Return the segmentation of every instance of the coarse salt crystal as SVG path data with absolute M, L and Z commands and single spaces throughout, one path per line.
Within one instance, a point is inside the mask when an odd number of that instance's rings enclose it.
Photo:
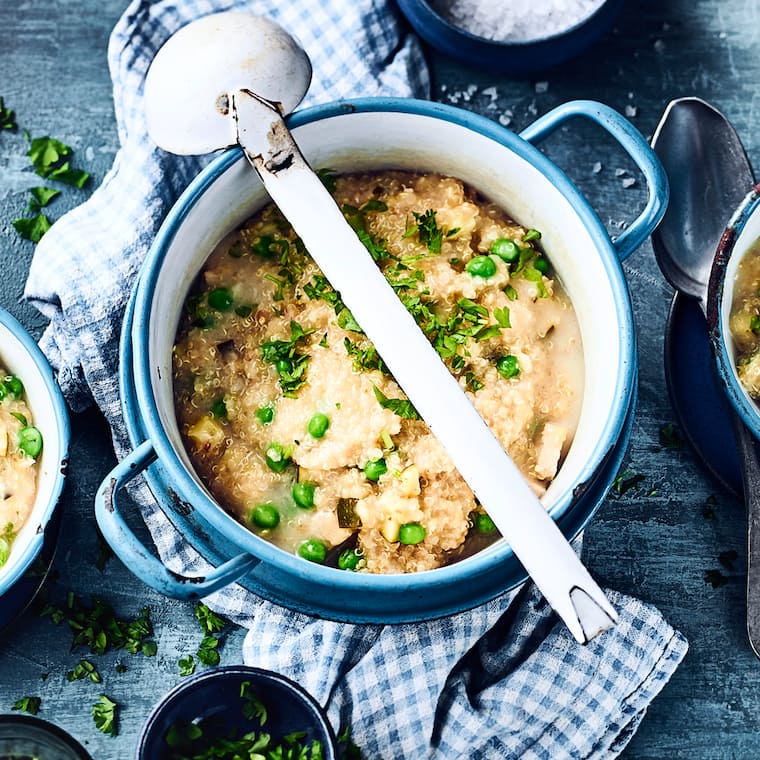
M 498 41 L 528 41 L 552 36 L 564 32 L 585 20 L 603 5 L 604 0 L 512 0 L 508 3 L 498 3 L 491 0 L 431 0 L 431 7 L 448 22 L 476 36 Z

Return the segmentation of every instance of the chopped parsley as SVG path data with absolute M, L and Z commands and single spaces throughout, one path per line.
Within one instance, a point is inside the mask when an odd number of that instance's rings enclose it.
M 117 736 L 117 719 L 118 705 L 105 694 L 101 694 L 96 702 L 92 707 L 92 714 L 96 728 L 105 734 L 112 736 Z
M 409 400 L 397 399 L 391 399 L 384 395 L 377 386 L 373 385 L 373 390 L 376 398 L 381 407 L 389 410 L 396 414 L 403 419 L 409 419 L 418 420 L 422 418 Z
M 666 449 L 671 449 L 678 450 L 682 448 L 683 444 L 683 440 L 677 427 L 672 423 L 668 423 L 661 426 L 659 430 L 659 442 L 662 447 Z
M 6 107 L 2 96 L 0 96 L 0 129 L 13 131 L 17 130 L 17 126 L 15 114 L 13 110 Z
M 429 252 L 437 254 L 441 252 L 442 244 L 444 238 L 452 236 L 459 232 L 459 228 L 454 228 L 450 230 L 446 230 L 438 225 L 436 218 L 436 211 L 432 209 L 428 209 L 423 213 L 412 212 L 416 223 L 410 226 L 405 230 L 404 237 L 410 237 L 416 233 L 421 244 L 426 245 Z
M 301 388 L 306 382 L 306 372 L 311 356 L 300 351 L 306 338 L 314 330 L 304 330 L 296 321 L 290 321 L 290 327 L 291 335 L 289 340 L 275 339 L 266 341 L 261 345 L 264 361 L 274 365 L 279 377 L 279 384 L 285 396 L 294 397 L 297 390 Z
M 73 149 L 59 140 L 48 136 L 31 139 L 26 131 L 24 133 L 29 142 L 29 147 L 27 153 L 35 172 L 44 179 L 56 181 L 81 189 L 89 180 L 90 174 L 72 166 Z M 52 225 L 51 221 L 41 210 L 60 194 L 59 190 L 42 186 L 30 188 L 31 199 L 27 208 L 33 215 L 12 220 L 13 227 L 22 238 L 38 243 Z M 15 130 L 17 126 L 14 112 L 6 106 L 0 96 L 0 129 Z
M 178 663 L 179 671 L 179 675 L 183 677 L 191 675 L 195 672 L 195 660 L 192 654 L 188 654 L 179 658 Z
M 212 611 L 203 603 L 198 603 L 195 610 L 195 615 L 200 624 L 202 630 L 207 634 L 211 634 L 220 632 L 227 626 L 228 622 L 223 618 L 219 616 Z
M 11 708 L 14 711 L 19 711 L 34 715 L 38 714 L 41 704 L 41 698 L 37 696 L 24 696 L 16 701 Z
M 148 638 L 153 634 L 149 608 L 143 608 L 137 617 L 130 620 L 118 618 L 110 605 L 96 598 L 91 608 L 79 601 L 70 591 L 65 607 L 57 607 L 48 603 L 40 612 L 40 616 L 49 616 L 56 625 L 66 621 L 73 634 L 72 650 L 79 646 L 88 647 L 93 654 L 101 654 L 113 649 L 123 649 L 132 654 L 142 653 L 146 656 L 154 656 L 157 648 L 155 642 Z
M 372 257 L 376 262 L 389 257 L 384 240 L 376 240 L 372 237 L 367 229 L 367 214 L 387 211 L 387 205 L 382 201 L 375 199 L 371 199 L 359 208 L 348 204 L 343 204 L 342 211 L 346 219 Z
M 727 584 L 729 579 L 718 569 L 707 569 L 704 574 L 704 581 L 712 586 L 714 590 Z
M 86 659 L 80 659 L 79 663 L 71 670 L 67 672 L 66 677 L 69 682 L 80 680 L 87 679 L 94 683 L 100 683 L 102 679 L 98 671 L 93 663 Z

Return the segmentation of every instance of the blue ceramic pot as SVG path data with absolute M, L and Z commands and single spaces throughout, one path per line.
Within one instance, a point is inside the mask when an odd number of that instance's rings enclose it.
M 518 136 L 482 117 L 440 104 L 412 100 L 364 99 L 312 108 L 289 117 L 289 124 L 306 157 L 317 167 L 327 166 L 339 172 L 398 168 L 455 175 L 499 204 L 522 225 L 542 229 L 542 243 L 574 305 L 581 329 L 586 373 L 581 419 L 566 461 L 542 501 L 568 538 L 577 534 L 599 506 L 615 476 L 629 436 L 636 389 L 636 346 L 630 297 L 620 264 L 649 234 L 663 213 L 668 194 L 664 171 L 643 137 L 621 116 L 604 105 L 586 101 L 567 103 L 544 116 Z M 103 534 L 127 566 L 144 581 L 165 594 L 187 598 L 202 597 L 234 581 L 273 601 L 311 614 L 355 622 L 396 622 L 431 618 L 473 607 L 524 581 L 525 573 L 504 539 L 464 561 L 435 570 L 405 575 L 350 573 L 304 561 L 257 537 L 218 506 L 194 473 L 182 444 L 173 410 L 171 353 L 176 327 L 186 294 L 215 244 L 268 201 L 264 189 L 238 150 L 230 150 L 211 163 L 188 188 L 165 221 L 144 264 L 127 317 L 121 343 L 122 400 L 125 419 L 134 450 L 105 480 L 96 498 L 96 514 Z M 649 199 L 643 211 L 614 242 L 586 200 L 561 170 L 533 145 L 576 116 L 592 120 L 612 135 L 641 168 L 649 187 Z M 134 535 L 120 514 L 119 491 L 139 472 L 145 472 L 148 484 L 171 521 L 212 565 L 202 577 L 182 577 L 163 566 Z

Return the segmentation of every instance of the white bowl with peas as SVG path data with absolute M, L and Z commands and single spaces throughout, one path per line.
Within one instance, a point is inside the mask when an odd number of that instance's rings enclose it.
M 7 593 L 32 565 L 42 549 L 47 529 L 56 510 L 63 487 L 70 435 L 68 413 L 51 368 L 32 337 L 9 312 L 0 308 L 0 455 L 3 477 L 0 481 L 0 519 L 0 595 Z

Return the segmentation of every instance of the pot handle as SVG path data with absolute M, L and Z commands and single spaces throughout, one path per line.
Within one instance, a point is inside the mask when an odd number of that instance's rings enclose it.
M 118 493 L 137 475 L 149 466 L 158 457 L 149 439 L 136 448 L 106 476 L 95 497 L 95 512 L 98 525 L 108 543 L 127 568 L 148 586 L 169 597 L 187 600 L 198 599 L 213 593 L 234 582 L 256 565 L 261 560 L 248 553 L 241 554 L 227 561 L 204 576 L 183 576 L 166 567 L 156 556 L 149 551 L 129 527 L 118 509 Z
M 562 104 L 538 119 L 520 133 L 520 137 L 531 143 L 538 143 L 567 121 L 576 117 L 585 117 L 599 125 L 611 135 L 631 158 L 644 175 L 648 189 L 648 201 L 642 212 L 613 243 L 621 262 L 635 251 L 652 232 L 664 214 L 669 196 L 669 187 L 666 174 L 658 158 L 639 131 L 625 118 L 609 106 L 591 100 L 577 100 Z

